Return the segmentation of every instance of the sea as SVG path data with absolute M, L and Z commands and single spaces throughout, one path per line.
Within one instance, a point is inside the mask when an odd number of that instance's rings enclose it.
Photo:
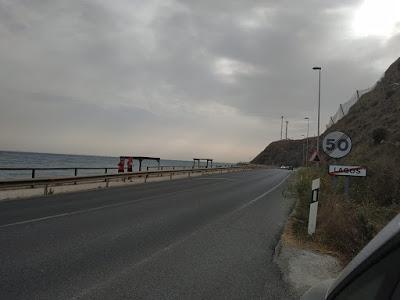
M 1 170 L 3 168 L 78 168 L 82 167 L 105 168 L 116 168 L 119 161 L 119 157 L 106 156 L 86 155 L 55 154 L 43 153 L 19 152 L 13 151 L 0 151 L 0 182 L 1 181 L 23 179 L 28 179 L 32 177 L 32 170 Z M 74 170 L 35 170 L 35 178 L 42 178 L 61 177 L 74 176 Z M 166 167 L 170 166 L 191 168 L 193 161 L 177 160 L 165 160 L 161 159 L 160 165 Z M 97 175 L 104 174 L 105 170 L 101 169 L 99 170 L 78 170 L 78 176 L 91 175 Z M 149 167 L 156 167 L 158 162 L 145 160 L 142 163 L 142 172 Z M 133 161 L 133 171 L 138 171 L 138 161 Z M 108 170 L 107 174 L 115 174 L 118 170 Z M 216 165 L 227 165 L 225 164 L 217 163 Z

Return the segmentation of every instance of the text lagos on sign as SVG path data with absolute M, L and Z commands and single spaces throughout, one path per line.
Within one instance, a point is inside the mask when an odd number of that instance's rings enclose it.
M 352 166 L 334 165 L 330 165 L 329 168 L 329 175 L 338 176 L 349 176 L 364 177 L 367 175 L 367 171 L 366 167 L 360 166 Z

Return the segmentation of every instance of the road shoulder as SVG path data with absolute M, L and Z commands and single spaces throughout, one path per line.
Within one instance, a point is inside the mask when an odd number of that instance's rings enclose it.
M 297 297 L 301 296 L 310 288 L 324 281 L 335 279 L 343 268 L 339 259 L 332 253 L 327 252 L 322 249 L 318 249 L 311 244 L 308 244 L 298 240 L 293 236 L 291 226 L 291 219 L 294 215 L 295 207 L 291 213 L 275 250 L 273 261 L 279 268 L 283 278 L 290 288 L 292 293 Z M 284 197 L 294 197 L 289 194 Z

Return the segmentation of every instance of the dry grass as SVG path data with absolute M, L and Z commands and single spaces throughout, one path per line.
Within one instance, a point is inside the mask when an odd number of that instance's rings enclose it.
M 311 249 L 315 251 L 332 254 L 337 257 L 344 263 L 352 259 L 373 237 L 384 226 L 400 211 L 400 206 L 392 203 L 390 206 L 383 206 L 378 202 L 373 199 L 364 198 L 364 201 L 357 201 L 351 198 L 346 198 L 341 191 L 341 187 L 340 181 L 336 190 L 332 183 L 332 178 L 325 173 L 324 170 L 313 168 L 315 169 L 303 169 L 298 172 L 296 180 L 291 185 L 290 191 L 295 194 L 298 199 L 297 206 L 288 223 L 284 233 L 284 240 L 288 243 L 296 246 L 300 246 Z M 307 230 L 309 207 L 309 201 L 311 193 L 311 180 L 320 177 L 321 179 L 321 189 L 317 221 L 317 226 L 316 233 L 311 237 L 308 235 Z
M 293 229 L 294 217 L 290 217 L 285 227 L 282 236 L 282 242 L 289 246 L 292 246 L 298 248 L 310 250 L 316 252 L 333 256 L 337 258 L 344 264 L 345 260 L 340 252 L 335 251 L 332 247 L 329 247 L 313 239 L 305 238 L 298 238 L 294 233 Z

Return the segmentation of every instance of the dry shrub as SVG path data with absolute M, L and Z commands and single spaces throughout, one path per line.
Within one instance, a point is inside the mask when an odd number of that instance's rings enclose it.
M 341 196 L 337 195 L 332 195 L 320 203 L 317 225 L 316 239 L 329 247 L 334 251 L 341 253 L 345 260 L 350 260 L 373 236 L 374 231 L 372 226 L 366 218 L 362 210 L 360 210 Z
M 337 178 L 336 188 L 332 185 L 333 181 L 324 168 L 312 168 L 299 170 L 295 179 L 291 186 L 291 192 L 296 195 L 298 200 L 295 211 L 291 218 L 291 234 L 300 241 L 313 243 L 319 245 L 321 249 L 326 249 L 338 254 L 343 262 L 347 262 L 357 254 L 400 210 L 399 200 L 400 188 L 400 173 L 395 171 L 396 164 L 390 163 L 389 157 L 385 156 L 375 160 L 370 165 L 368 178 L 352 178 L 350 200 L 343 195 L 343 178 Z M 316 232 L 312 237 L 308 235 L 307 231 L 311 190 L 311 181 L 316 178 L 321 178 L 321 188 Z
M 311 195 L 311 184 L 312 180 L 317 178 L 321 178 L 322 182 L 321 183 L 323 190 L 330 190 L 329 178 L 325 176 L 325 171 L 317 168 L 302 168 L 296 172 L 296 177 L 294 183 L 291 185 L 290 190 L 296 196 L 298 200 L 296 206 L 295 211 L 292 217 L 292 227 L 293 233 L 296 237 L 304 239 L 308 238 L 307 231 L 309 211 L 309 207 Z
M 395 153 L 394 152 L 392 156 L 386 155 L 385 156 L 377 157 L 375 161 L 370 163 L 369 168 L 369 174 L 367 180 L 368 185 L 367 188 L 368 191 L 372 192 L 372 197 L 377 205 L 382 206 L 389 206 L 395 203 L 400 204 L 399 194 L 400 196 L 400 174 L 398 160 L 394 157 Z

